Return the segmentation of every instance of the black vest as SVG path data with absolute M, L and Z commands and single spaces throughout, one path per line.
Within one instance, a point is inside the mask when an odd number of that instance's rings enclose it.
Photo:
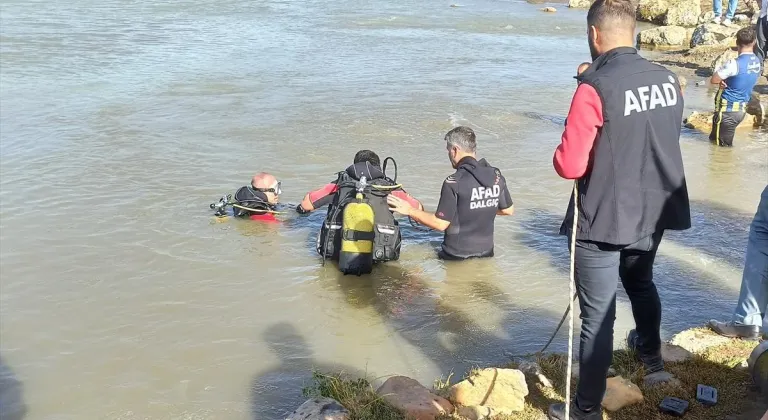
M 679 141 L 684 103 L 678 79 L 674 73 L 641 57 L 634 48 L 622 47 L 610 51 L 600 56 L 578 79 L 595 88 L 602 102 L 603 125 L 593 146 L 589 171 L 578 181 L 579 195 L 579 214 L 577 239 L 627 246 L 655 232 L 667 229 L 682 230 L 691 226 L 688 196 Z M 573 219 L 573 196 L 561 229 L 561 234 L 571 234 Z

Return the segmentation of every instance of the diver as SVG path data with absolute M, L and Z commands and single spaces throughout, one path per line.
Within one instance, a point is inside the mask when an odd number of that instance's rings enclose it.
M 211 209 L 216 210 L 215 216 L 227 216 L 227 206 L 232 206 L 232 216 L 236 217 L 269 222 L 278 222 L 274 215 L 278 213 L 279 196 L 281 193 L 281 182 L 277 178 L 270 174 L 265 172 L 261 172 L 253 176 L 250 184 L 239 188 L 234 195 L 228 195 L 224 197 L 217 203 L 211 204 Z
M 387 197 L 392 196 L 400 198 L 405 206 L 412 206 L 417 209 L 423 209 L 422 204 L 407 193 L 396 181 L 397 166 L 392 158 L 385 159 L 383 168 L 378 154 L 368 150 L 361 150 L 355 155 L 353 164 L 337 175 L 337 179 L 316 190 L 307 193 L 300 205 L 295 209 L 301 214 L 305 214 L 327 205 L 329 210 L 318 234 L 316 250 L 324 259 L 329 258 L 339 262 L 339 270 L 346 274 L 365 274 L 371 271 L 373 263 L 397 260 L 400 254 L 401 238 L 399 224 L 387 204 Z M 387 163 L 392 162 L 395 170 L 394 179 L 386 175 Z

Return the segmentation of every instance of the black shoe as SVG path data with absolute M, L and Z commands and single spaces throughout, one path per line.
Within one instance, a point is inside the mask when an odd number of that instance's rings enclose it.
M 708 326 L 716 333 L 722 336 L 732 338 L 738 338 L 750 340 L 754 340 L 758 339 L 760 335 L 760 331 L 759 327 L 752 325 L 748 325 L 731 322 L 720 322 L 716 320 L 710 320 Z
M 650 354 L 644 353 L 640 350 L 640 337 L 636 330 L 632 329 L 629 333 L 627 340 L 627 345 L 630 350 L 634 351 L 637 357 L 643 364 L 647 374 L 658 372 L 664 370 L 664 362 L 660 350 L 655 353 Z
M 589 412 L 582 411 L 574 402 L 570 406 L 569 420 L 602 420 L 602 408 L 599 406 L 595 409 Z M 551 404 L 548 410 L 548 420 L 566 420 L 565 415 L 565 403 Z

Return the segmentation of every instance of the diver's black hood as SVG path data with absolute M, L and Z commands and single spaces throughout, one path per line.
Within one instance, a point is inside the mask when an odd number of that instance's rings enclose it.
M 494 167 L 490 166 L 487 161 L 483 158 L 478 161 L 474 157 L 467 156 L 460 160 L 457 166 L 457 171 L 462 171 L 467 172 L 471 175 L 484 187 L 490 187 L 496 184 L 497 180 L 500 175 L 499 171 Z
M 368 162 L 360 162 L 350 166 L 345 170 L 346 174 L 355 180 L 360 180 L 364 175 L 368 181 L 376 179 L 380 179 L 385 177 L 383 171 L 377 166 L 372 165 Z

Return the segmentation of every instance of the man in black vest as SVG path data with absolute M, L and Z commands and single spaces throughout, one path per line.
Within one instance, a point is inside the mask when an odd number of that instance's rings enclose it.
M 578 228 L 573 233 L 573 195 L 560 231 L 564 235 L 576 235 L 575 258 L 575 276 L 582 321 L 579 357 L 579 382 L 575 400 L 571 402 L 570 419 L 602 419 L 601 403 L 606 387 L 606 377 L 612 358 L 617 283 L 620 278 L 630 300 L 637 329 L 629 333 L 628 345 L 635 350 L 651 379 L 668 380 L 672 376 L 663 371 L 660 334 L 661 305 L 653 279 L 653 264 L 664 230 L 682 230 L 690 227 L 690 210 L 679 141 L 683 108 L 683 99 L 678 79 L 673 73 L 642 58 L 634 48 L 635 8 L 631 0 L 596 0 L 588 11 L 588 37 L 593 64 L 577 78 L 580 83 L 573 98 L 562 140 L 554 155 L 554 166 L 560 177 L 578 181 Z M 549 419 L 564 420 L 565 404 L 550 406 Z

